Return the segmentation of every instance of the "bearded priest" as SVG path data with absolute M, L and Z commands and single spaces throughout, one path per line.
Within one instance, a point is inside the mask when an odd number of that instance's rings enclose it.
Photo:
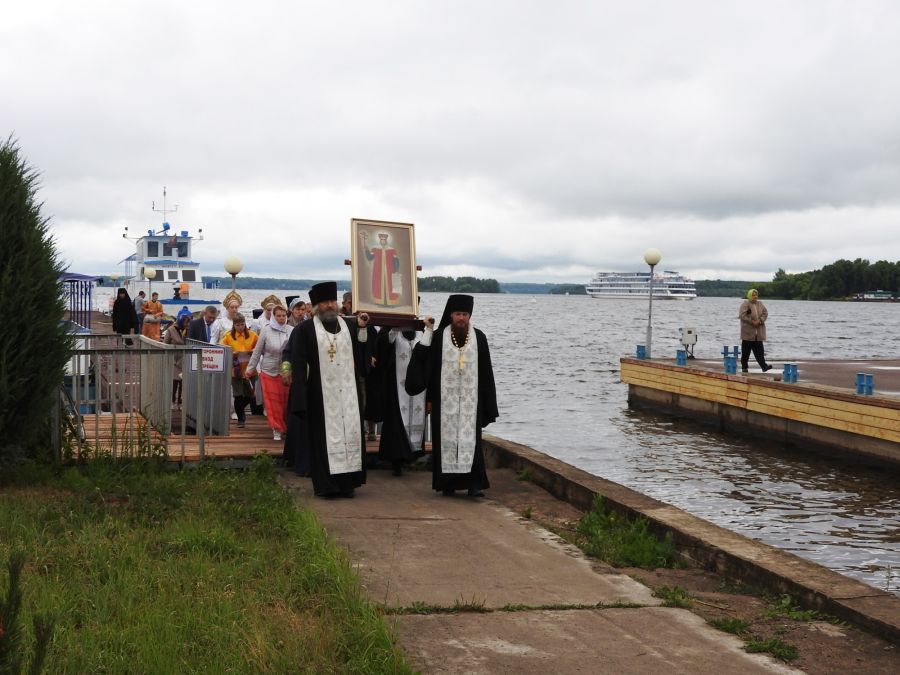
M 486 335 L 470 323 L 475 298 L 469 295 L 450 295 L 436 331 L 433 317 L 425 316 L 425 333 L 413 350 L 406 376 L 405 390 L 412 396 L 424 391 L 432 417 L 433 476 L 432 487 L 446 496 L 452 496 L 456 490 L 466 490 L 470 497 L 482 497 L 484 489 L 489 487 L 482 446 L 482 429 L 497 419 L 498 413 L 494 378 Z
M 365 449 L 357 376 L 364 371 L 364 363 L 356 356 L 365 352 L 357 346 L 366 341 L 368 317 L 365 313 L 345 318 L 338 315 L 336 282 L 324 282 L 312 286 L 309 293 L 314 315 L 312 320 L 303 322 L 292 331 L 288 348 L 288 359 L 282 366 L 284 377 L 291 382 L 290 412 L 303 419 L 311 462 L 311 474 L 315 495 L 321 497 L 353 497 L 355 488 L 365 483 Z

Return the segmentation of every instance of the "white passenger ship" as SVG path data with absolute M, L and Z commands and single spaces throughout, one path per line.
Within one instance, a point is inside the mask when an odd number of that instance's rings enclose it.
M 599 272 L 585 287 L 587 294 L 595 298 L 628 299 L 649 299 L 650 281 L 650 271 L 645 272 Z M 694 281 L 672 271 L 662 271 L 653 274 L 653 299 L 665 299 L 688 300 L 694 299 L 697 295 Z
M 203 240 L 202 229 L 198 229 L 198 237 L 192 237 L 187 230 L 175 231 L 167 220 L 167 215 L 177 211 L 177 206 L 173 209 L 166 209 L 166 191 L 164 187 L 163 192 L 163 209 L 152 207 L 155 212 L 164 214 L 160 230 L 148 229 L 146 234 L 135 237 L 129 235 L 127 226 L 122 237 L 135 242 L 136 252 L 119 262 L 124 265 L 123 285 L 133 299 L 141 289 L 146 293 L 148 300 L 152 291 L 158 292 L 162 305 L 187 306 L 193 310 L 208 304 L 217 304 L 218 300 L 203 297 L 204 284 L 200 269 L 200 263 L 192 259 L 192 247 L 194 242 Z

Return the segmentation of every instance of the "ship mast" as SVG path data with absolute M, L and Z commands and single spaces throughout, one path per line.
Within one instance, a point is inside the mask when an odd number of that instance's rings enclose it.
M 163 208 L 158 210 L 155 206 L 155 199 L 152 203 L 152 210 L 158 213 L 162 213 L 163 222 L 164 230 L 169 229 L 165 225 L 168 225 L 167 216 L 168 213 L 173 213 L 177 212 L 178 208 L 177 203 L 173 209 L 167 209 L 166 204 L 167 195 L 166 186 L 163 186 Z

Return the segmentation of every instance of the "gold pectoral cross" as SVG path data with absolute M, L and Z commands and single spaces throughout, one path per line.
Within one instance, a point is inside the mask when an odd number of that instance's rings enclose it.
M 328 352 L 330 359 L 331 362 L 334 362 L 334 359 L 337 352 L 335 343 L 333 342 L 332 341 L 329 345 Z
M 461 349 L 459 354 L 458 361 L 458 365 L 460 370 L 464 370 L 465 366 L 465 359 L 462 351 Z

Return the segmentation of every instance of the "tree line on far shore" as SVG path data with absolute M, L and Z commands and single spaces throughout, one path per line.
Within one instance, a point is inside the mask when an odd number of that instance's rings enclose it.
M 857 295 L 878 290 L 888 291 L 897 296 L 900 283 L 900 262 L 893 262 L 882 260 L 872 263 L 864 259 L 857 258 L 853 261 L 842 259 L 816 270 L 791 274 L 779 268 L 771 282 L 760 283 L 756 287 L 764 298 L 816 300 L 828 300 L 852 298 Z

